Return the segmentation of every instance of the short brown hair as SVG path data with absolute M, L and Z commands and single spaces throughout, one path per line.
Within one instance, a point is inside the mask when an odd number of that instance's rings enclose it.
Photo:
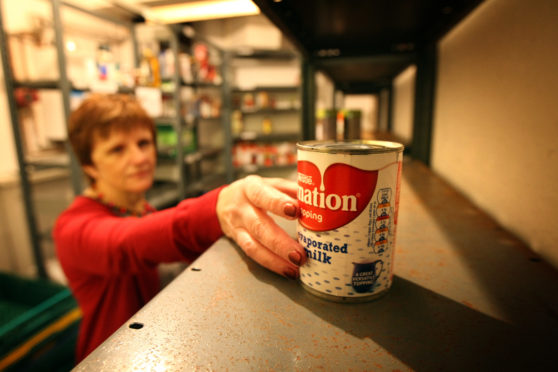
M 154 122 L 133 96 L 122 94 L 93 94 L 85 99 L 76 110 L 71 113 L 69 120 L 68 133 L 70 142 L 79 162 L 82 166 L 93 164 L 91 158 L 94 136 L 99 135 L 105 139 L 113 129 L 126 131 L 139 126 L 147 128 L 152 132 L 154 143 L 156 143 L 156 131 Z

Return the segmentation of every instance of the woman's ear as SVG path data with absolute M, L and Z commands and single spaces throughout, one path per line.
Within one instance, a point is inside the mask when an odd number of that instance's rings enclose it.
M 93 165 L 83 165 L 82 168 L 85 174 L 94 180 L 96 180 L 98 175 L 98 172 L 95 166 Z

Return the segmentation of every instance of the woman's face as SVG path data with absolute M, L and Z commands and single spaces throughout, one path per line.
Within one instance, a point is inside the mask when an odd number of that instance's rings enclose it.
M 111 131 L 106 139 L 96 134 L 93 139 L 93 148 L 91 156 L 93 165 L 84 166 L 85 172 L 94 179 L 97 189 L 106 192 L 144 193 L 152 186 L 156 161 L 156 150 L 152 134 L 149 129 L 138 126 L 127 131 L 115 130 Z

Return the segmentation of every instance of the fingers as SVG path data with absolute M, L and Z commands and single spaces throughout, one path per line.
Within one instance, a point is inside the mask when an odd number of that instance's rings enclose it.
M 298 203 L 296 199 L 296 192 L 291 182 L 278 179 L 263 179 L 257 176 L 250 176 L 244 179 L 245 185 L 244 191 L 246 196 L 254 206 L 265 210 L 282 217 L 292 219 L 298 217 Z
M 291 219 L 296 218 L 298 214 L 298 203 L 296 199 L 296 193 L 297 185 L 292 182 L 279 179 L 264 179 L 257 176 L 250 176 L 233 183 L 222 190 L 217 201 L 217 213 L 223 232 L 228 236 L 234 239 L 247 255 L 264 267 L 288 278 L 297 278 L 299 274 L 298 267 L 306 262 L 306 253 L 304 249 L 296 240 L 291 238 L 273 219 L 267 212 Z
M 298 188 L 298 184 L 296 182 L 288 180 L 277 178 L 263 178 L 264 182 L 273 187 L 286 194 L 294 199 L 297 199 Z
M 243 229 L 238 229 L 236 232 L 236 241 L 244 252 L 252 259 L 262 266 L 278 274 L 294 280 L 299 277 L 299 270 L 297 266 L 279 257 L 269 250 L 260 244 L 257 240 L 253 239 L 252 235 Z
M 289 261 L 298 266 L 305 263 L 306 259 L 306 255 L 304 250 L 297 241 L 293 239 L 281 228 L 273 221 L 273 219 L 264 212 L 258 209 L 253 209 L 251 213 L 245 213 L 243 217 L 244 221 L 243 226 L 248 233 L 263 246 L 274 253 L 277 256 Z

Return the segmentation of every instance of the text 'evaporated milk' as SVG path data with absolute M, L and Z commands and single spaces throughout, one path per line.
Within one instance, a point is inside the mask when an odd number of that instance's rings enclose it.
M 387 291 L 391 286 L 403 151 L 403 145 L 393 142 L 375 141 L 320 142 L 311 141 L 298 143 L 298 199 L 301 211 L 297 229 L 298 242 L 307 250 L 308 262 L 300 268 L 301 281 L 306 289 L 312 293 L 330 300 L 352 302 L 372 300 Z

